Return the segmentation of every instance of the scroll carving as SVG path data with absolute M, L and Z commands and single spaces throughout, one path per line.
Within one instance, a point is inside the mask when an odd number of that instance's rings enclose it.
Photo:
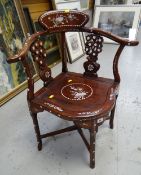
M 87 57 L 87 61 L 84 64 L 84 68 L 85 70 L 84 75 L 93 76 L 97 77 L 97 71 L 99 70 L 100 66 L 101 65 L 97 63 L 98 58 L 98 54 L 102 51 L 103 43 L 103 37 L 94 35 L 95 34 L 89 34 L 91 35 L 87 35 L 86 38 L 85 49 Z
M 31 47 L 30 50 L 32 54 L 33 59 L 37 64 L 40 78 L 43 80 L 45 86 L 46 84 L 47 86 L 48 81 L 52 79 L 51 74 L 51 69 L 47 66 L 46 62 L 47 52 L 46 54 L 46 49 L 44 47 L 44 42 L 40 40 L 38 40 L 34 42 Z

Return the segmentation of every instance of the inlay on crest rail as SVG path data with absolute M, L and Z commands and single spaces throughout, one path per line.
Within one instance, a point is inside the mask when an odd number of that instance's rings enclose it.
M 48 137 L 71 131 L 77 130 L 84 142 L 90 154 L 90 167 L 95 168 L 95 144 L 96 132 L 98 132 L 98 128 L 105 120 L 109 120 L 110 129 L 113 129 L 114 123 L 113 124 L 117 97 L 119 92 L 120 77 L 118 69 L 118 63 L 121 53 L 125 46 L 134 46 L 138 45 L 138 41 L 130 41 L 105 31 L 98 29 L 85 27 L 85 24 L 89 21 L 89 16 L 82 12 L 71 10 L 73 11 L 66 11 L 52 11 L 46 12 L 39 17 L 39 23 L 44 27 L 45 31 L 36 33 L 27 38 L 23 47 L 19 53 L 12 57 L 8 58 L 8 62 L 11 63 L 21 61 L 25 69 L 27 76 L 28 85 L 27 98 L 29 109 L 33 122 L 38 145 L 38 150 L 42 150 L 42 139 Z M 85 46 L 86 60 L 84 63 L 84 73 L 82 74 L 68 71 L 67 64 L 66 51 L 65 32 L 75 32 L 83 32 L 87 33 Z M 60 43 L 61 47 L 62 63 L 62 72 L 54 78 L 52 77 L 51 70 L 46 63 L 47 56 L 46 51 L 44 48 L 44 44 L 41 40 L 40 36 L 51 34 L 52 33 L 60 33 L 61 37 Z M 98 62 L 98 55 L 102 52 L 103 44 L 103 37 L 106 37 L 120 44 L 113 60 L 113 71 L 114 79 L 110 79 L 98 76 L 98 70 L 100 69 L 100 65 Z M 48 133 L 41 134 L 37 117 L 37 113 L 47 111 L 65 120 L 71 121 L 73 124 L 72 126 Z M 39 76 L 43 82 L 43 87 L 39 89 L 35 94 L 34 89 L 34 81 L 27 56 L 29 50 L 30 51 L 34 62 L 36 62 Z M 82 130 L 83 128 L 89 130 L 90 134 L 90 139 L 88 143 Z

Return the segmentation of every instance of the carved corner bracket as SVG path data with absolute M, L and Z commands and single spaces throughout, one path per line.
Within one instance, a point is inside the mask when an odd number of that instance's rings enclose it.
M 51 74 L 51 69 L 47 66 L 46 59 L 47 55 L 47 51 L 44 47 L 44 42 L 38 39 L 38 40 L 33 43 L 30 49 L 33 59 L 36 63 L 38 68 L 38 72 L 40 77 L 44 83 L 45 87 L 48 83 L 50 79 L 51 80 L 52 79 Z
M 97 71 L 99 70 L 100 66 L 99 62 L 98 64 L 97 62 L 98 58 L 98 54 L 102 51 L 103 43 L 103 37 L 94 35 L 95 34 L 90 34 L 86 36 L 86 40 L 85 47 L 86 55 L 88 55 L 87 57 L 87 61 L 83 64 L 85 70 L 84 75 L 97 77 Z

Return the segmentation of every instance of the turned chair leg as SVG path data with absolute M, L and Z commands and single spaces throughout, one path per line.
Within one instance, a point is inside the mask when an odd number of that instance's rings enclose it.
M 114 125 L 114 117 L 115 113 L 116 103 L 115 103 L 114 107 L 111 112 L 109 124 L 110 125 L 110 129 L 113 129 Z M 119 96 L 116 96 L 116 100 L 117 98 Z
M 92 122 L 93 124 L 89 130 L 90 132 L 90 166 L 91 168 L 95 168 L 95 144 L 96 130 L 97 129 L 95 123 Z
M 98 124 L 96 127 L 96 132 L 98 132 Z
M 42 150 L 42 142 L 40 132 L 38 121 L 37 117 L 37 113 L 31 113 L 31 117 L 32 117 L 35 131 L 38 145 L 38 149 L 39 151 Z
M 114 125 L 114 120 L 115 108 L 116 105 L 115 105 L 111 112 L 109 124 L 110 125 L 110 129 L 113 129 Z

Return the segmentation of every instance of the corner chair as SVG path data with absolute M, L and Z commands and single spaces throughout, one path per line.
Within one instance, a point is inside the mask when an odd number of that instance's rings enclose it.
M 90 154 L 90 167 L 95 168 L 95 142 L 96 134 L 98 130 L 98 126 L 102 125 L 105 120 L 109 120 L 110 129 L 113 129 L 113 125 L 116 102 L 119 92 L 120 76 L 118 70 L 118 64 L 119 58 L 125 46 L 134 46 L 138 45 L 138 41 L 130 41 L 100 29 L 94 28 L 89 28 L 85 26 L 89 19 L 88 15 L 80 11 L 73 11 L 75 10 L 68 11 L 62 10 L 60 11 L 50 11 L 46 12 L 39 17 L 39 22 L 44 29 L 44 31 L 38 32 L 28 37 L 23 46 L 22 50 L 14 56 L 10 57 L 7 61 L 10 63 L 14 63 L 18 61 L 21 61 L 24 67 L 27 77 L 28 86 L 27 93 L 27 100 L 31 116 L 33 120 L 38 146 L 38 150 L 42 150 L 42 139 L 59 134 L 75 130 L 77 130 L 84 142 Z M 82 74 L 68 71 L 67 64 L 67 59 L 65 53 L 66 46 L 65 35 L 66 32 L 83 32 L 87 33 L 85 46 L 86 60 L 83 65 L 84 69 L 84 73 Z M 43 48 L 44 44 L 39 37 L 54 33 L 60 33 L 61 37 L 62 68 L 62 72 L 54 78 L 52 77 L 51 70 L 46 63 L 47 55 L 46 50 Z M 98 70 L 100 69 L 100 65 L 98 62 L 98 55 L 102 50 L 104 40 L 103 37 L 106 37 L 119 44 L 117 51 L 113 60 L 113 71 L 114 79 L 110 79 L 98 76 Z M 47 111 L 65 120 L 71 121 L 73 124 L 72 126 L 41 135 L 37 117 L 37 113 Z M 35 93 L 34 90 L 34 82 L 28 62 L 27 54 L 30 50 L 34 61 L 38 67 L 38 73 L 40 78 L 43 82 L 43 87 Z M 90 140 L 88 141 L 83 133 L 82 128 L 88 129 L 90 133 Z

